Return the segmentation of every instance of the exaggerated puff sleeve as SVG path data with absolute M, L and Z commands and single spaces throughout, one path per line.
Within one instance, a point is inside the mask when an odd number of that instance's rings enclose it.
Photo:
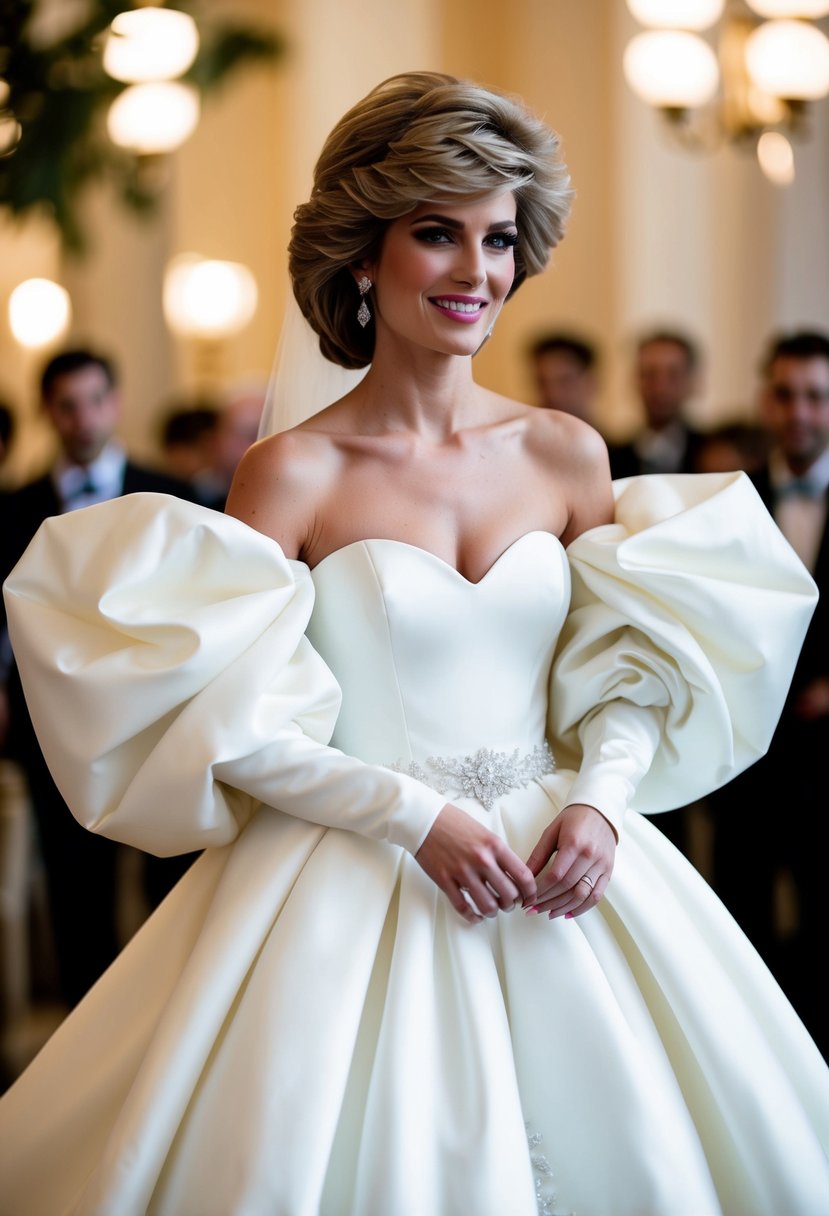
M 231 842 L 260 804 L 325 826 L 345 828 L 416 851 L 446 800 L 411 777 L 369 765 L 328 746 L 342 698 L 334 676 L 304 636 L 315 594 L 305 563 L 287 560 L 276 543 L 231 517 L 161 494 L 135 494 L 46 521 L 4 586 L 10 634 L 35 729 L 52 774 L 74 816 L 89 830 L 163 856 Z
M 549 731 L 556 756 L 578 771 L 570 800 L 598 806 L 618 830 L 627 804 L 648 815 L 688 804 L 725 783 L 765 753 L 782 709 L 802 642 L 818 597 L 815 583 L 777 528 L 746 474 L 654 475 L 617 481 L 615 522 L 584 533 L 568 547 L 573 583 L 571 611 L 562 632 L 552 672 Z

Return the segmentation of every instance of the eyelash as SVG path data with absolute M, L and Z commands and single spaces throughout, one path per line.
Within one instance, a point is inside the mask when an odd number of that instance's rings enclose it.
M 519 240 L 518 232 L 504 232 L 490 233 L 485 239 L 486 243 L 498 251 L 505 251 L 516 246 Z M 455 234 L 449 230 L 444 228 L 435 227 L 417 230 L 414 234 L 415 238 L 423 243 L 432 244 L 443 243 L 442 237 L 450 241 L 454 239 Z

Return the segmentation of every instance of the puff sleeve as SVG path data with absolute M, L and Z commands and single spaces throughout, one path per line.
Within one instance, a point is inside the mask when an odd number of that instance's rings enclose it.
M 573 583 L 571 611 L 560 638 L 552 675 L 549 730 L 555 753 L 579 772 L 568 800 L 598 806 L 618 831 L 628 804 L 647 815 L 687 804 L 729 780 L 767 751 L 818 594 L 812 579 L 780 533 L 745 473 L 647 476 L 617 481 L 615 521 L 581 535 L 568 547 Z
M 287 560 L 275 543 L 234 518 L 161 494 L 135 494 L 46 521 L 5 584 L 10 633 L 34 725 L 54 778 L 75 817 L 90 830 L 163 856 L 230 842 L 261 802 L 309 822 L 351 830 L 416 851 L 446 799 L 411 777 L 367 764 L 328 746 L 342 699 L 334 676 L 304 636 L 315 594 L 305 563 Z

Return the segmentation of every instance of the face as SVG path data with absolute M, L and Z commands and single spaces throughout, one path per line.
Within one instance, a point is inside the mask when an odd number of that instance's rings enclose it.
M 774 361 L 769 372 L 762 401 L 764 419 L 778 446 L 794 473 L 803 473 L 829 448 L 829 359 L 822 356 L 803 358 L 783 356 Z
M 59 437 L 65 453 L 69 460 L 76 464 L 87 465 L 93 462 L 113 435 L 119 420 L 120 405 L 118 393 L 110 383 L 103 369 L 97 365 L 92 364 L 57 377 L 44 401 L 44 408 Z
M 637 387 L 650 425 L 656 428 L 667 425 L 676 418 L 695 388 L 695 377 L 685 349 L 676 342 L 660 340 L 646 343 L 638 354 L 636 368 Z
M 256 394 L 237 398 L 224 409 L 219 421 L 216 437 L 218 450 L 217 461 L 222 473 L 232 477 L 238 464 L 250 446 L 257 440 L 260 421 L 264 405 L 264 395 Z
M 515 198 L 511 192 L 501 192 L 476 202 L 463 204 L 427 203 L 392 223 L 386 231 L 379 259 L 365 269 L 374 284 L 367 301 L 375 315 L 377 352 L 385 342 L 411 343 L 440 353 L 470 355 L 476 351 L 495 322 L 515 276 L 514 248 L 518 239 Z
M 565 352 L 552 350 L 538 355 L 535 360 L 535 373 L 538 403 L 543 408 L 561 410 L 587 420 L 592 413 L 592 402 L 595 390 L 595 378 L 591 371 Z

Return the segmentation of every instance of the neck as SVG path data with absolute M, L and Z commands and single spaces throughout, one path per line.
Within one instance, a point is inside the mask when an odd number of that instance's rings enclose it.
M 377 352 L 369 372 L 355 391 L 354 402 L 366 430 L 379 432 L 408 431 L 439 441 L 448 437 L 471 422 L 475 415 L 475 402 L 480 392 L 472 377 L 471 357 L 445 354 L 422 350 L 388 350 Z

